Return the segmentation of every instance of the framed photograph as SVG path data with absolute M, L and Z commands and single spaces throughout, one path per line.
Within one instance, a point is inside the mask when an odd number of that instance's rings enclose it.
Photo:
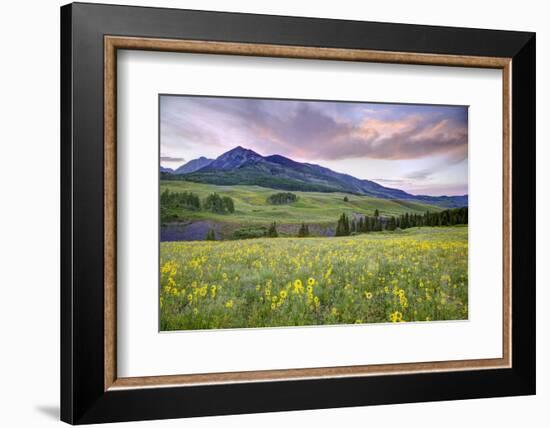
M 75 3 L 61 8 L 61 190 L 62 194 L 61 373 L 61 420 L 75 424 L 535 394 L 535 37 L 533 33 Z

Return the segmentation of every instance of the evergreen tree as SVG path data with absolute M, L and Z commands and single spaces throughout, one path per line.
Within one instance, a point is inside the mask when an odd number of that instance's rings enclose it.
M 402 216 L 401 227 L 403 229 L 409 228 L 410 227 L 409 220 L 409 215 L 408 213 L 404 213 L 406 214 Z
M 373 231 L 373 218 L 369 217 L 366 218 L 366 222 L 365 229 L 366 227 L 366 232 L 370 232 Z
M 224 209 L 225 210 L 230 213 L 234 213 L 235 209 L 234 208 L 234 204 L 233 199 L 227 196 L 222 197 L 222 201 Z
M 276 222 L 273 222 L 269 227 L 267 233 L 267 237 L 272 237 L 270 238 L 278 237 L 278 233 L 276 227 Z
M 350 225 L 349 220 L 346 214 L 344 213 L 343 213 L 338 220 L 335 235 L 338 236 L 346 236 L 350 234 Z
M 374 213 L 374 217 L 377 218 L 379 217 L 379 210 L 377 209 L 375 209 Z
M 357 232 L 362 233 L 365 231 L 364 228 L 364 217 L 359 217 L 358 223 L 357 226 Z
M 349 202 L 349 200 L 347 196 L 345 196 L 343 200 L 345 201 L 343 202 Z
M 214 241 L 216 240 L 215 233 L 213 229 L 209 229 L 206 235 L 206 238 L 204 238 L 208 241 Z
M 335 233 L 335 236 L 343 236 L 342 223 L 342 217 L 340 216 L 337 222 Z
M 304 223 L 302 223 L 299 229 L 298 233 L 298 237 L 305 237 L 309 236 L 309 230 L 308 225 L 307 225 Z
M 447 210 L 440 212 L 440 225 L 443 226 L 447 226 L 449 223 L 449 211 Z

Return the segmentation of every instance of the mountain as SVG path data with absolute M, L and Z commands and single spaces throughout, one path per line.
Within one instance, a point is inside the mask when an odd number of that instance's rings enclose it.
M 238 146 L 233 149 L 221 155 L 217 158 L 201 169 L 201 172 L 216 171 L 230 171 L 246 166 L 251 166 L 257 163 L 264 161 L 264 157 L 249 149 L 244 148 L 240 146 Z
M 172 173 L 175 171 L 171 168 L 168 168 L 160 166 L 160 172 L 163 173 Z
M 209 159 L 205 157 L 199 157 L 201 158 L 194 159 L 179 167 L 173 172 L 176 174 L 187 174 L 192 173 L 210 164 L 214 159 Z
M 467 206 L 468 202 L 468 196 L 439 196 L 413 195 L 401 190 L 385 187 L 373 181 L 357 178 L 347 174 L 339 173 L 318 165 L 298 162 L 280 155 L 263 156 L 251 150 L 238 146 L 206 164 L 206 165 L 191 172 L 179 172 L 183 167 L 177 169 L 175 174 L 185 174 L 181 178 L 189 181 L 223 185 L 252 185 L 285 190 L 327 192 L 343 192 L 386 199 L 411 200 L 449 208 Z

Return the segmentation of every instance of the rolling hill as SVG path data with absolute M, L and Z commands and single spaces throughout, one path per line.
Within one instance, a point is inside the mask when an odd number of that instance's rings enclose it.
M 298 223 L 304 222 L 334 224 L 343 211 L 350 215 L 358 214 L 372 215 L 377 208 L 382 216 L 400 215 L 407 212 L 422 214 L 428 211 L 436 212 L 441 210 L 431 205 L 410 201 L 382 199 L 360 195 L 351 195 L 340 192 L 294 192 L 298 198 L 294 203 L 282 205 L 273 205 L 267 202 L 268 197 L 278 191 L 264 187 L 244 185 L 224 186 L 184 181 L 161 180 L 160 192 L 168 189 L 171 192 L 192 192 L 202 199 L 213 193 L 231 197 L 235 204 L 235 213 L 230 215 L 212 213 L 208 211 L 176 210 L 167 216 L 175 216 L 172 221 L 191 220 L 210 220 L 242 224 L 267 224 L 275 220 L 279 223 Z M 343 200 L 347 195 L 348 201 Z

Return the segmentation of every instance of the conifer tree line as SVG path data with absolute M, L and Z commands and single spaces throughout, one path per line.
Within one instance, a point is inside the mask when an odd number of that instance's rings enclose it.
M 195 210 L 199 210 L 203 209 L 209 211 L 220 214 L 232 213 L 235 211 L 233 199 L 228 196 L 221 196 L 216 193 L 208 195 L 202 203 L 198 195 L 191 192 L 171 192 L 168 188 L 161 193 L 160 199 L 161 209 L 172 208 L 179 208 Z
M 201 203 L 199 197 L 195 194 L 191 192 L 171 192 L 168 188 L 161 193 L 160 202 L 162 207 L 179 208 L 184 208 L 197 210 L 201 210 Z
M 427 211 L 423 214 L 411 213 L 406 213 L 399 216 L 381 217 L 378 210 L 375 211 L 373 216 L 361 216 L 351 218 L 344 212 L 337 221 L 335 236 L 346 236 L 355 233 L 365 233 L 386 230 L 393 231 L 397 229 L 405 229 L 413 227 L 425 227 L 450 226 L 464 224 L 468 224 L 468 207 L 449 209 L 438 212 L 433 212 Z

